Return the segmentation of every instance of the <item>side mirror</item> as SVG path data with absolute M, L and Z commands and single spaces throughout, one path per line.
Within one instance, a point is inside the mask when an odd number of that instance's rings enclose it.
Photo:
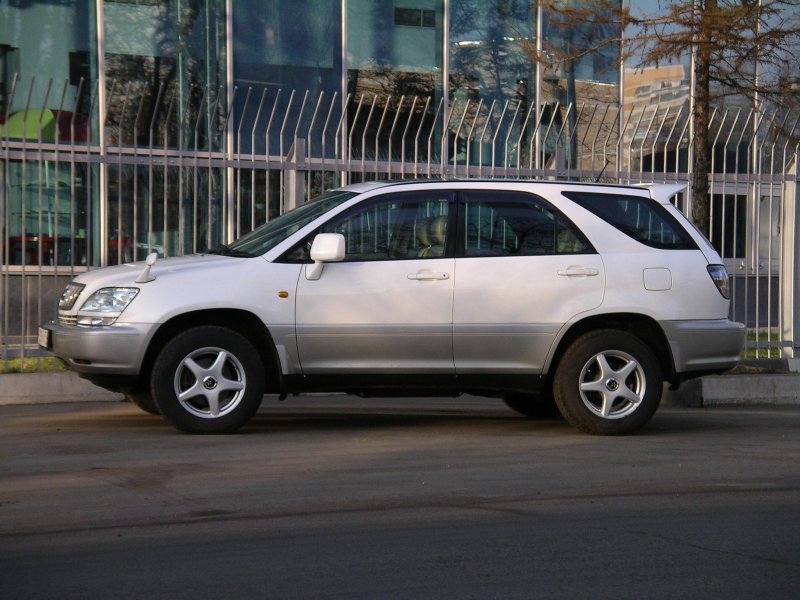
M 310 256 L 314 263 L 306 266 L 306 271 L 305 275 L 307 280 L 316 280 L 320 278 L 325 262 L 337 262 L 345 259 L 345 239 L 342 234 L 334 233 L 321 233 L 316 236 L 313 241 L 310 252 Z

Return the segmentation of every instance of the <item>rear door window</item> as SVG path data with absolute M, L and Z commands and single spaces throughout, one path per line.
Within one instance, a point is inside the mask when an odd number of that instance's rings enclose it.
M 594 249 L 582 233 L 565 217 L 546 201 L 532 195 L 515 192 L 490 190 L 460 191 L 460 230 L 459 255 L 467 257 L 510 256 L 530 256 L 595 253 Z

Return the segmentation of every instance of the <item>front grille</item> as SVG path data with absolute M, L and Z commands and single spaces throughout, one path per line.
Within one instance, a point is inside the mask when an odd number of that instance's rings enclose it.
M 59 314 L 58 320 L 60 324 L 70 326 L 76 325 L 77 321 L 77 315 L 65 315 Z

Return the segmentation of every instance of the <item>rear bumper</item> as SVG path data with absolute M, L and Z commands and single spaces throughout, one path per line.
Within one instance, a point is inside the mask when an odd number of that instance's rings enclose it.
M 664 330 L 671 349 L 676 373 L 680 376 L 689 377 L 695 372 L 699 374 L 706 372 L 723 371 L 733 368 L 738 362 L 744 344 L 746 331 L 744 324 L 725 319 L 714 320 L 667 321 L 660 323 Z

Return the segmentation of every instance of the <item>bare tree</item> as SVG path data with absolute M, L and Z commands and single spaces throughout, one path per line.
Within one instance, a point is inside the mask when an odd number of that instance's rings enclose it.
M 674 2 L 659 2 L 659 10 L 651 14 L 634 14 L 627 3 L 613 0 L 543 0 L 533 5 L 542 7 L 551 28 L 571 33 L 564 38 L 571 42 L 560 47 L 549 46 L 544 53 L 528 52 L 538 62 L 558 61 L 567 67 L 579 58 L 613 44 L 619 46 L 621 61 L 630 61 L 638 67 L 669 64 L 691 55 L 695 83 L 692 101 L 693 146 L 694 160 L 692 166 L 692 218 L 698 228 L 707 235 L 710 223 L 708 187 L 710 147 L 709 126 L 713 103 L 729 96 L 745 97 L 757 109 L 767 104 L 779 110 L 796 111 L 800 106 L 798 86 L 800 70 L 800 0 L 685 0 Z

